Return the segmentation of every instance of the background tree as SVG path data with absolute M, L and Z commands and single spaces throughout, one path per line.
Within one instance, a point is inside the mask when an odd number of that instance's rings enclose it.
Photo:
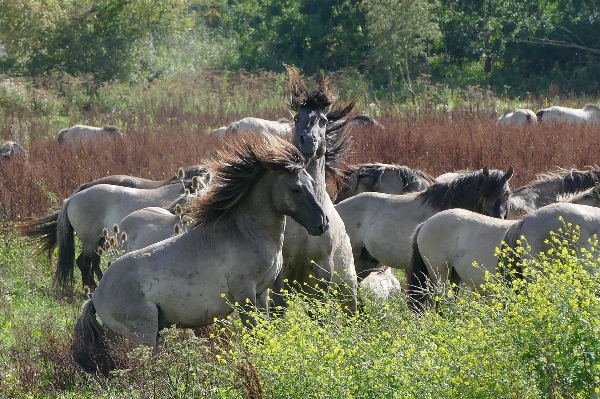
M 313 74 L 320 70 L 337 70 L 348 67 L 362 67 L 365 54 L 368 48 L 364 33 L 365 15 L 360 6 L 361 0 L 275 0 L 253 1 L 231 0 L 224 16 L 224 23 L 236 32 L 239 40 L 240 66 L 246 69 L 255 70 L 260 68 L 282 70 L 282 62 L 297 65 L 304 73 Z
M 437 4 L 426 0 L 370 0 L 367 4 L 367 11 L 366 15 L 369 41 L 372 46 L 376 64 L 386 69 L 388 76 L 388 85 L 390 96 L 393 100 L 394 95 L 393 84 L 393 77 L 394 71 L 399 71 L 407 89 L 411 93 L 414 103 L 416 103 L 416 94 L 412 88 L 410 73 L 410 65 L 417 57 L 426 55 L 427 44 L 436 39 L 440 38 L 441 34 L 433 12 Z
M 37 75 L 59 68 L 72 75 L 92 73 L 101 81 L 115 79 L 126 80 L 135 71 L 143 67 L 142 54 L 146 51 L 150 51 L 155 42 L 165 35 L 184 31 L 191 23 L 185 0 L 167 0 L 156 2 L 141 0 L 106 0 L 67 2 L 33 0 L 17 0 L 17 2 L 0 2 L 0 25 L 1 41 L 5 54 L 5 65 L 31 75 Z

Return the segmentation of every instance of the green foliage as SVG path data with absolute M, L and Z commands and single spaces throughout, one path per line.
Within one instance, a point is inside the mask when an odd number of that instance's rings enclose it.
M 415 314 L 408 310 L 402 293 L 384 300 L 363 292 L 364 310 L 350 318 L 327 293 L 323 303 L 296 291 L 287 294 L 290 306 L 284 316 L 270 318 L 255 310 L 258 326 L 252 330 L 245 329 L 237 316 L 229 317 L 206 329 L 192 331 L 170 328 L 161 332 L 161 349 L 158 353 L 111 337 L 111 350 L 128 365 L 108 379 L 87 375 L 74 364 L 69 354 L 69 342 L 80 304 L 56 302 L 48 288 L 52 273 L 48 265 L 35 265 L 28 256 L 23 240 L 5 234 L 0 241 L 0 263 L 11 266 L 1 269 L 0 326 L 0 395 L 8 397 L 116 397 L 126 391 L 130 397 L 268 397 L 287 398 L 306 397 L 361 398 L 365 397 L 524 398 L 597 398 L 600 381 L 600 336 L 599 332 L 600 306 L 597 296 L 600 279 L 600 262 L 597 238 L 588 243 L 580 243 L 577 226 L 566 225 L 549 239 L 552 248 L 540 256 L 528 256 L 525 238 L 516 253 L 523 260 L 525 280 L 508 281 L 500 274 L 488 276 L 484 297 L 466 290 L 456 295 L 451 286 L 443 285 L 437 289 L 438 310 Z M 505 249 L 497 253 L 504 262 L 515 257 L 515 251 Z
M 148 46 L 155 40 L 160 40 L 168 31 L 171 35 L 186 29 L 190 22 L 184 14 L 186 3 L 182 0 L 174 0 L 155 2 L 123 0 L 71 2 L 50 2 L 51 8 L 44 3 L 35 0 L 23 1 L 16 2 L 3 2 L 0 12 L 4 17 L 0 22 L 0 31 L 9 39 L 2 42 L 8 63 L 13 64 L 13 69 L 22 70 L 33 75 L 43 74 L 55 69 L 60 69 L 72 75 L 93 73 L 101 82 L 114 79 L 127 80 L 140 65 L 143 54 L 149 51 Z M 26 9 L 25 19 L 23 13 Z

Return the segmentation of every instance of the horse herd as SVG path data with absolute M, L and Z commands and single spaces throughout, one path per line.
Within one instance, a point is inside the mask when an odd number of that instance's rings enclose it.
M 539 122 L 557 122 L 578 124 L 585 123 L 600 123 L 600 107 L 593 104 L 587 104 L 581 109 L 577 109 L 559 106 L 553 106 L 538 110 L 536 113 L 529 109 L 519 109 L 513 112 L 508 112 L 498 118 L 496 123 L 500 126 L 505 125 L 512 125 L 535 124 Z
M 269 312 L 286 308 L 285 289 L 299 288 L 319 297 L 325 292 L 331 292 L 350 315 L 357 311 L 360 281 L 377 291 L 379 282 L 372 276 L 383 276 L 387 288 L 400 286 L 391 273 L 375 272 L 381 265 L 406 270 L 410 303 L 417 310 L 427 303 L 426 283 L 447 277 L 478 289 L 481 271 L 471 271 L 473 259 L 491 270 L 495 270 L 494 248 L 504 239 L 523 233 L 542 251 L 549 229 L 556 228 L 559 214 L 583 227 L 586 235 L 595 234 L 600 221 L 600 193 L 595 184 L 600 178 L 600 171 L 557 170 L 511 193 L 509 183 L 514 169 L 459 171 L 436 178 L 421 171 L 398 165 L 364 164 L 342 171 L 335 166 L 349 148 L 354 101 L 339 107 L 325 76 L 320 76 L 316 90 L 310 92 L 294 66 L 287 66 L 292 97 L 289 106 L 294 115 L 289 141 L 268 131 L 227 137 L 216 156 L 177 174 L 173 179 L 156 182 L 128 176 L 109 176 L 82 186 L 63 202 L 62 208 L 48 216 L 22 224 L 19 232 L 37 242 L 39 251 L 51 258 L 57 248 L 55 283 L 61 293 L 73 283 L 75 264 L 81 272 L 83 286 L 94 292 L 84 305 L 75 329 L 72 348 L 74 358 L 87 372 L 106 374 L 118 367 L 103 343 L 106 328 L 155 348 L 159 330 L 172 325 L 191 328 L 209 325 L 233 312 L 232 304 L 239 304 L 241 321 L 248 326 L 255 324 L 251 311 L 256 308 Z M 102 273 L 100 259 L 107 245 L 120 246 L 124 252 Z M 334 184 L 339 190 L 333 201 L 326 188 Z M 81 253 L 75 258 L 75 234 L 81 242 Z

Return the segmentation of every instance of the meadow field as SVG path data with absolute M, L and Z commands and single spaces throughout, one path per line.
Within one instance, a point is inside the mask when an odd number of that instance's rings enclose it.
M 491 276 L 486 300 L 469 291 L 456 295 L 446 286 L 439 288 L 440 311 L 415 314 L 409 310 L 401 293 L 385 300 L 364 293 L 364 310 L 354 317 L 347 317 L 332 300 L 319 305 L 300 293 L 290 293 L 291 307 L 283 318 L 263 319 L 253 331 L 244 330 L 236 316 L 195 331 L 164 330 L 159 353 L 114 338 L 110 345 L 124 367 L 107 378 L 85 374 L 70 357 L 70 339 L 84 299 L 80 292 L 58 299 L 52 287 L 53 267 L 47 259 L 36 257 L 31 242 L 14 234 L 19 223 L 52 212 L 81 184 L 110 174 L 128 174 L 158 180 L 172 177 L 179 167 L 191 166 L 213 156 L 224 140 L 207 134 L 212 129 L 249 115 L 272 119 L 290 116 L 286 106 L 287 81 L 282 74 L 191 74 L 143 86 L 109 85 L 91 94 L 85 90 L 86 81 L 55 81 L 55 91 L 39 91 L 18 80 L 2 85 L 0 137 L 22 143 L 29 153 L 28 159 L 0 160 L 0 397 L 31 398 L 239 398 L 597 398 L 600 391 L 600 303 L 597 299 L 600 265 L 597 251 L 582 253 L 568 248 L 577 231 L 568 231 L 562 241 L 556 243 L 557 261 L 541 263 L 544 272 L 536 273 L 525 290 L 520 284 L 508 285 L 499 277 Z M 510 185 L 514 189 L 555 168 L 595 167 L 600 149 L 599 126 L 555 124 L 496 127 L 496 119 L 502 112 L 526 106 L 534 110 L 551 105 L 583 106 L 596 98 L 558 98 L 500 99 L 476 87 L 453 95 L 450 107 L 421 101 L 421 108 L 385 105 L 360 92 L 356 112 L 369 113 L 385 126 L 385 131 L 355 127 L 351 151 L 341 166 L 365 162 L 395 163 L 417 168 L 435 176 L 455 170 L 488 168 L 506 170 L 511 164 L 516 169 Z M 92 125 L 115 124 L 125 135 L 123 142 L 96 144 L 74 151 L 59 146 L 53 137 L 60 129 L 79 123 Z M 355 95 L 351 82 L 335 75 L 333 81 L 344 101 Z

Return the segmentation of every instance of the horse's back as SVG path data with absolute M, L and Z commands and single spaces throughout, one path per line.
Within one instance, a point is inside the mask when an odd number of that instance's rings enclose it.
M 588 245 L 587 241 L 592 235 L 600 233 L 600 208 L 577 204 L 559 202 L 542 207 L 527 215 L 522 219 L 522 223 L 520 231 L 520 235 L 525 236 L 527 242 L 531 247 L 531 254 L 536 254 L 549 248 L 545 241 L 549 238 L 550 230 L 558 234 L 560 229 L 565 235 L 569 223 L 573 228 L 577 225 L 580 231 L 581 237 L 579 242 L 581 246 Z
M 495 254 L 495 248 L 499 247 L 507 229 L 516 222 L 491 217 L 459 208 L 455 208 L 437 213 L 423 223 L 416 238 L 420 254 L 426 260 L 431 276 L 437 276 L 443 279 L 448 278 L 449 268 L 453 268 L 463 281 L 467 281 L 472 286 L 476 287 L 484 282 L 484 276 L 486 269 L 494 273 L 497 261 Z M 477 262 L 482 268 L 473 268 L 473 262 Z
M 169 185 L 154 189 L 141 189 L 105 184 L 98 184 L 77 193 L 71 197 L 67 210 L 70 222 L 81 239 L 86 233 L 90 235 L 92 240 L 103 228 L 112 229 L 114 225 L 120 223 L 124 217 L 133 212 L 148 206 L 165 205 L 172 202 L 183 194 L 183 189 L 177 185 Z
M 369 192 L 356 195 L 337 204 L 336 208 L 346 227 L 356 260 L 360 250 L 364 248 L 381 263 L 396 268 L 406 268 L 410 251 L 410 238 L 416 226 L 436 212 L 425 205 L 417 197 L 419 193 L 411 193 L 400 195 L 386 194 L 374 192 Z M 357 272 L 362 273 L 361 267 L 357 267 Z
M 160 207 L 146 207 L 131 213 L 122 220 L 119 225 L 121 231 L 127 233 L 127 239 L 123 244 L 123 251 L 130 252 L 150 245 L 168 238 L 174 235 L 175 226 L 179 221 L 179 217 Z
M 502 116 L 498 118 L 497 122 L 498 126 L 509 125 L 538 124 L 537 115 L 532 110 L 528 109 L 519 109 L 515 111 L 507 113 Z
M 112 140 L 124 137 L 122 133 L 116 126 L 106 125 L 102 127 L 98 127 L 78 124 L 73 126 L 63 133 L 63 131 L 59 132 L 59 142 L 71 145 L 83 144 L 88 141 L 93 141 L 101 139 L 107 139 Z
M 590 114 L 583 109 L 577 109 L 559 106 L 552 106 L 547 108 L 539 110 L 536 113 L 540 121 L 545 122 L 553 122 L 572 123 L 579 124 L 588 121 L 590 118 Z
M 235 129 L 231 129 L 231 133 L 248 133 L 255 132 L 268 133 L 280 135 L 286 135 L 291 133 L 293 125 L 289 123 L 274 121 L 253 117 L 247 117 L 238 121 Z

